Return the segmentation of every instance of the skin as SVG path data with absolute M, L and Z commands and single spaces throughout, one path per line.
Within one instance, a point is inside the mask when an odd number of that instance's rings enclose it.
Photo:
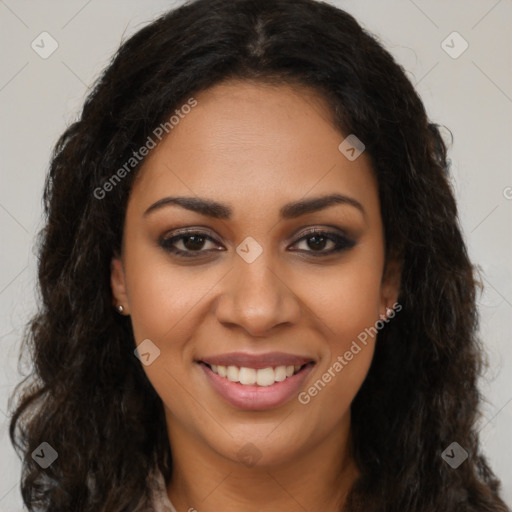
M 147 157 L 132 190 L 126 212 L 122 253 L 112 259 L 111 283 L 114 299 L 131 318 L 136 344 L 148 338 L 160 349 L 160 356 L 143 369 L 163 402 L 175 471 L 167 489 L 176 510 L 219 511 L 338 511 L 357 473 L 350 451 L 350 405 L 365 378 L 373 355 L 375 339 L 369 338 L 366 346 L 305 406 L 295 398 L 279 407 L 257 412 L 234 408 L 213 390 L 196 360 L 211 355 L 237 351 L 257 353 L 278 351 L 309 356 L 317 362 L 301 390 L 306 390 L 342 356 L 365 328 L 373 326 L 398 298 L 399 271 L 392 262 L 384 273 L 384 239 L 377 184 L 369 157 L 364 153 L 351 162 L 337 148 L 345 137 L 331 125 L 328 106 L 311 89 L 239 81 L 228 81 L 195 95 L 198 103 Z M 148 206 L 167 196 L 195 196 L 214 200 L 232 207 L 231 219 L 217 219 L 170 204 L 144 216 Z M 278 210 L 286 203 L 335 193 L 351 197 L 362 205 L 364 212 L 349 204 L 337 204 L 290 219 L 280 219 Z M 186 238 L 174 242 L 178 249 L 200 252 L 196 259 L 176 256 L 159 245 L 159 238 L 172 236 L 182 228 L 196 228 L 213 236 L 216 242 L 192 243 Z M 336 246 L 328 239 L 323 246 L 301 235 L 313 226 L 347 234 L 356 245 L 329 256 L 314 256 Z M 235 250 L 250 235 L 264 250 L 256 260 L 248 264 Z M 249 442 L 255 445 L 259 459 L 252 467 L 239 460 L 238 451 Z

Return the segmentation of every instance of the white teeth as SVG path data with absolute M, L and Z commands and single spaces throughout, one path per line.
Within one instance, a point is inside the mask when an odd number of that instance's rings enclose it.
M 256 373 L 256 381 L 258 386 L 269 386 L 275 383 L 275 372 L 273 368 L 269 367 L 264 369 L 258 369 Z
M 280 382 L 285 380 L 287 376 L 286 373 L 286 367 L 284 366 L 280 366 L 275 369 L 275 381 Z
M 239 382 L 244 385 L 254 385 L 256 382 L 256 370 L 252 368 L 242 367 L 241 366 L 239 373 Z
M 215 365 L 211 365 L 212 371 L 232 382 L 238 382 L 243 385 L 256 385 L 264 387 L 271 386 L 277 382 L 281 382 L 298 372 L 302 366 L 300 365 L 282 365 L 274 368 L 270 367 L 262 369 L 257 369 L 245 367 Z
M 239 382 L 239 368 L 234 366 L 228 366 L 227 369 L 227 379 L 233 382 Z

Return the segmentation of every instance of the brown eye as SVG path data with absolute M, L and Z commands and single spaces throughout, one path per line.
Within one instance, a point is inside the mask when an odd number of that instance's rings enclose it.
M 326 243 L 330 241 L 332 242 L 333 241 L 324 236 L 320 235 L 315 235 L 309 237 L 304 240 L 306 240 L 309 247 L 315 251 L 325 249 Z
M 199 235 L 189 235 L 181 237 L 181 240 L 183 240 L 183 244 L 187 250 L 191 250 L 194 251 L 199 250 L 205 245 L 206 238 Z
M 296 243 L 305 242 L 305 244 L 308 249 L 293 249 L 302 252 L 310 253 L 314 256 L 324 256 L 352 248 L 355 244 L 355 241 L 351 240 L 344 236 L 332 232 L 316 230 L 313 230 L 301 237 Z M 330 242 L 332 248 L 328 250 L 324 250 Z
M 217 245 L 215 240 L 205 233 L 199 232 L 187 232 L 168 237 L 164 237 L 159 240 L 159 245 L 164 249 L 179 256 L 190 257 L 194 257 L 203 253 L 210 252 L 211 248 L 204 250 L 205 245 L 209 242 L 215 245 Z

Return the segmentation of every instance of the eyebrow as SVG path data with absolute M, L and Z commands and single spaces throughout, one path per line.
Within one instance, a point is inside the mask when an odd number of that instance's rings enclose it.
M 331 194 L 329 195 L 295 201 L 286 204 L 280 208 L 280 217 L 283 219 L 294 219 L 306 214 L 318 211 L 337 204 L 349 205 L 358 209 L 366 218 L 366 213 L 364 208 L 360 202 L 349 196 L 338 194 Z M 208 199 L 193 197 L 165 197 L 155 202 L 145 210 L 143 216 L 167 206 L 176 205 L 188 210 L 196 212 L 200 214 L 218 219 L 230 219 L 232 215 L 232 209 L 227 205 Z

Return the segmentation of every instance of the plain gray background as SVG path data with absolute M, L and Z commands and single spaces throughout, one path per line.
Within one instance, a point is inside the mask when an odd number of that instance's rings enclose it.
M 479 300 L 481 315 L 481 332 L 492 367 L 481 382 L 481 389 L 486 399 L 479 427 L 483 448 L 493 468 L 503 482 L 503 494 L 508 504 L 512 504 L 512 353 L 510 322 L 512 312 L 512 176 L 511 172 L 512 110 L 512 0 L 431 1 L 421 0 L 347 0 L 331 2 L 353 14 L 363 26 L 372 31 L 403 66 L 422 97 L 431 120 L 444 125 L 453 133 L 454 141 L 450 149 L 454 188 L 458 201 L 461 221 L 472 261 L 481 267 L 485 290 Z M 17 362 L 23 326 L 36 308 L 36 274 L 35 235 L 42 226 L 41 209 L 42 188 L 51 150 L 59 135 L 77 115 L 90 86 L 123 40 L 162 12 L 182 2 L 121 0 L 53 1 L 0 0 L 0 127 L 1 131 L 0 196 L 0 345 L 2 352 L 0 378 L 0 511 L 7 512 L 22 511 L 19 483 L 21 465 L 8 440 L 8 398 L 19 378 Z M 45 60 L 31 47 L 45 38 L 44 51 L 51 49 L 51 37 L 59 47 Z

